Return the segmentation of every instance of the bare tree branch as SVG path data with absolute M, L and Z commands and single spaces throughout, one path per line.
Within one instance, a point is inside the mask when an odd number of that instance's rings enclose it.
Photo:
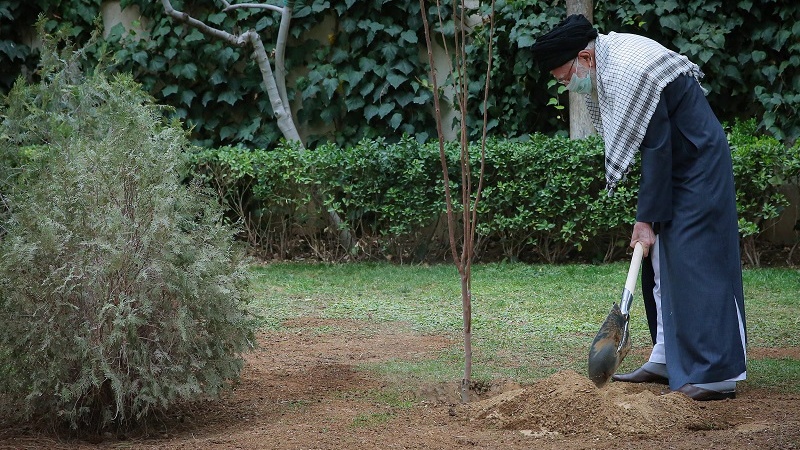
M 278 90 L 280 97 L 284 104 L 288 105 L 288 97 L 285 86 L 286 86 L 285 80 L 286 72 L 284 61 L 285 61 L 285 50 L 292 13 L 292 9 L 287 3 L 284 7 L 268 4 L 263 4 L 245 3 L 232 5 L 226 1 L 222 0 L 226 7 L 223 12 L 244 8 L 255 8 L 268 9 L 281 13 L 281 17 L 275 50 L 275 72 Z
M 238 4 L 234 4 L 232 5 L 225 1 L 226 8 L 222 11 L 226 12 L 232 10 L 244 8 L 253 8 L 268 9 L 277 12 L 282 12 L 283 8 L 275 5 L 267 4 L 254 4 L 250 3 Z
M 288 100 L 288 96 L 286 92 L 286 84 L 285 80 L 286 72 L 284 61 L 285 51 L 292 14 L 292 11 L 287 2 L 282 13 L 279 28 L 276 45 L 275 56 L 276 78 L 280 96 L 285 105 L 289 105 Z
M 169 0 L 161 0 L 167 14 L 179 21 L 187 24 L 197 29 L 208 36 L 223 40 L 234 46 L 243 47 L 247 42 L 245 37 L 232 34 L 225 31 L 214 28 L 207 25 L 203 22 L 191 17 L 189 14 L 174 9 Z
M 261 73 L 264 86 L 269 98 L 279 128 L 286 139 L 292 141 L 301 141 L 298 131 L 291 114 L 285 88 L 285 69 L 283 65 L 283 50 L 281 50 L 281 58 L 278 80 L 274 75 L 266 52 L 260 37 L 255 31 L 250 31 L 237 35 L 209 26 L 203 22 L 192 17 L 187 13 L 174 9 L 170 0 L 161 0 L 166 13 L 178 21 L 185 23 L 208 36 L 225 41 L 234 46 L 242 47 L 249 43 L 254 47 L 254 58 L 258 64 Z M 277 8 L 282 14 L 281 26 L 288 29 L 289 20 L 285 17 L 291 16 L 291 8 Z M 247 4 L 231 5 L 226 3 L 228 9 Z M 285 34 L 282 43 L 285 47 Z M 283 87 L 278 83 L 284 82 Z
M 231 4 L 225 0 L 221 0 L 225 7 L 223 11 L 229 11 L 241 8 L 251 8 L 266 9 L 281 13 L 281 19 L 275 51 L 275 63 L 277 73 L 273 73 L 267 54 L 260 36 L 253 30 L 237 35 L 209 26 L 203 22 L 192 17 L 188 14 L 174 9 L 169 0 L 161 0 L 166 13 L 177 21 L 188 24 L 208 36 L 222 40 L 236 47 L 243 47 L 249 43 L 254 48 L 253 56 L 257 63 L 261 73 L 264 88 L 267 93 L 280 130 L 285 138 L 290 141 L 302 142 L 293 119 L 289 105 L 285 82 L 286 69 L 284 63 L 285 50 L 292 13 L 292 9 L 287 5 L 282 7 L 266 4 L 255 4 L 251 3 Z M 355 243 L 350 230 L 335 210 L 329 209 L 327 213 L 333 227 L 338 233 L 340 244 L 350 252 L 354 247 Z M 324 205 L 318 193 L 314 191 L 312 195 L 317 204 Z

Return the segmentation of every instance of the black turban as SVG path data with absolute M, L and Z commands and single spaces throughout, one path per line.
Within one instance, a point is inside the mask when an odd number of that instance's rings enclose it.
M 541 71 L 548 72 L 562 65 L 568 61 L 576 57 L 581 50 L 585 49 L 588 43 L 597 37 L 598 32 L 584 16 L 573 14 L 566 18 L 548 33 L 538 38 L 532 48 L 533 53 Z

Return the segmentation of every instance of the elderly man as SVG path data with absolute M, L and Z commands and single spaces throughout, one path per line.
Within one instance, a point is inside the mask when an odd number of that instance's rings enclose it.
M 570 91 L 583 94 L 594 126 L 604 139 L 607 189 L 612 192 L 623 179 L 634 157 L 640 154 L 642 171 L 638 195 L 637 212 L 630 245 L 641 242 L 652 265 L 655 281 L 652 291 L 656 312 L 653 323 L 655 342 L 648 362 L 634 372 L 614 375 L 613 380 L 627 382 L 659 382 L 696 400 L 715 400 L 735 397 L 736 382 L 746 378 L 746 332 L 737 215 L 731 157 L 725 133 L 709 105 L 698 81 L 703 75 L 698 66 L 682 56 L 645 37 L 621 33 L 600 34 L 583 15 L 571 15 L 548 33 L 538 38 L 533 49 L 539 68 L 550 73 Z

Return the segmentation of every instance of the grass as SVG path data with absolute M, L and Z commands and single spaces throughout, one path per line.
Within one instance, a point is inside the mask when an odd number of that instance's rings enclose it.
M 482 379 L 510 378 L 519 382 L 530 382 L 565 368 L 584 373 L 589 345 L 613 302 L 618 301 L 627 271 L 627 263 L 599 265 L 534 265 L 497 263 L 474 266 L 472 279 L 473 311 L 473 378 Z M 265 330 L 281 330 L 283 320 L 303 316 L 400 323 L 415 332 L 449 336 L 457 343 L 432 360 L 383 362 L 365 367 L 399 380 L 410 377 L 433 382 L 459 380 L 463 370 L 462 325 L 460 282 L 453 265 L 401 266 L 381 263 L 329 264 L 280 263 L 255 267 L 256 306 L 263 317 Z M 800 270 L 785 268 L 745 270 L 744 277 L 749 346 L 761 347 L 800 347 Z M 800 391 L 800 362 L 785 360 L 750 360 L 748 383 L 753 386 Z M 637 291 L 631 319 L 633 348 L 650 347 L 645 314 Z M 635 368 L 643 360 L 632 353 L 625 361 L 623 368 Z M 327 329 L 319 328 L 315 333 L 324 333 Z
M 355 417 L 350 425 L 354 428 L 369 428 L 379 426 L 385 424 L 394 417 L 394 414 L 387 412 L 379 412 L 375 413 L 370 413 L 360 414 Z
M 791 392 L 800 392 L 800 360 L 785 358 L 780 359 L 766 358 L 764 359 L 750 360 L 748 370 L 748 384 L 753 386 L 766 387 Z

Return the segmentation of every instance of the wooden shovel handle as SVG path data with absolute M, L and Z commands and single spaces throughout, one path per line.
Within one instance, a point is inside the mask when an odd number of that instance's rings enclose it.
M 640 268 L 643 255 L 643 245 L 638 241 L 635 245 L 630 267 L 625 284 L 625 287 L 632 295 L 634 292 Z

